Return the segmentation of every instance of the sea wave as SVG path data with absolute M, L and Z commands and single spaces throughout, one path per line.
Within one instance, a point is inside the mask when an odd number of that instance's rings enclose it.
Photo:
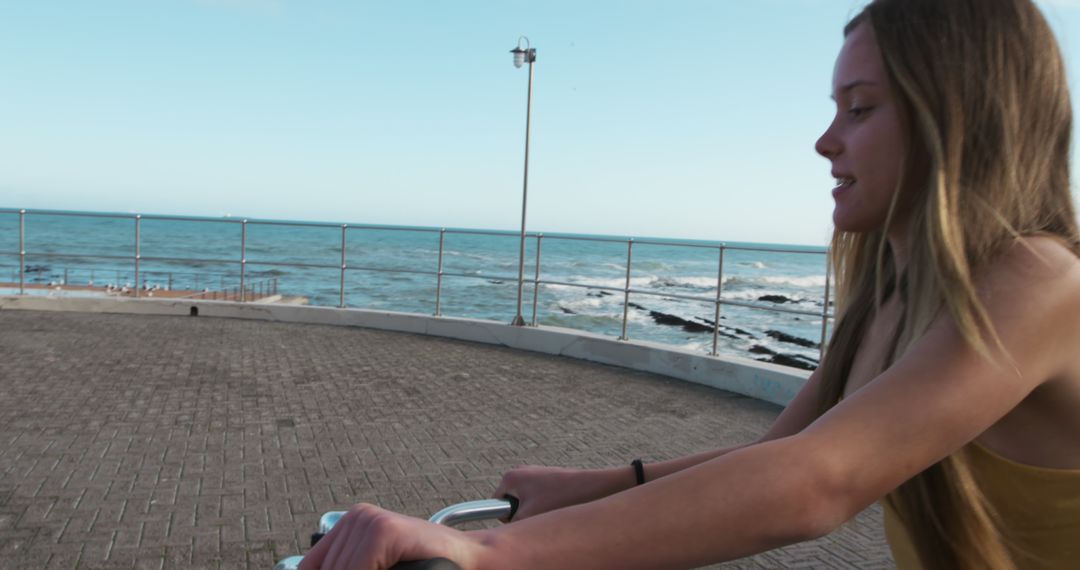
M 657 277 L 650 282 L 650 286 L 654 288 L 673 288 L 703 290 L 715 290 L 717 282 L 716 277 Z
M 721 295 L 724 300 L 751 301 L 757 301 L 763 297 L 782 297 L 786 298 L 788 303 L 815 303 L 820 305 L 820 299 L 815 299 L 811 297 L 793 296 L 791 292 L 787 291 L 770 289 L 734 290 L 725 289 Z
M 755 287 L 762 288 L 766 286 L 779 286 L 797 288 L 823 288 L 826 282 L 826 275 L 804 275 L 802 276 L 756 276 L 752 277 L 742 276 L 731 276 L 724 279 L 724 283 L 725 287 Z
M 824 287 L 826 283 L 826 275 L 810 275 L 808 276 L 791 277 L 781 276 L 765 276 L 760 278 L 763 282 L 776 285 L 788 285 L 798 287 Z
M 763 269 L 767 267 L 765 263 L 761 261 L 742 261 L 737 263 L 737 265 L 745 267 L 750 267 L 756 269 Z

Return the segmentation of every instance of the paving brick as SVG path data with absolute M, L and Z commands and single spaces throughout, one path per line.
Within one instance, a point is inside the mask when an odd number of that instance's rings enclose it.
M 277 559 L 303 551 L 321 513 L 363 500 L 422 517 L 449 503 L 488 497 L 504 471 L 521 463 L 595 467 L 623 464 L 632 457 L 660 460 L 713 447 L 746 442 L 765 432 L 780 411 L 777 407 L 732 394 L 651 375 L 566 359 L 436 338 L 350 328 L 219 319 L 16 311 L 0 311 L 0 493 L 0 568 L 226 568 L 269 569 Z M 717 566 L 724 569 L 799 568 L 889 568 L 892 564 L 880 525 L 880 509 L 873 507 L 830 536 Z

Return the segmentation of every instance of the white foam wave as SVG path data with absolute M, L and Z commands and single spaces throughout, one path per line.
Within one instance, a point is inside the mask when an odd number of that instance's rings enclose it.
M 724 283 L 725 287 L 753 287 L 762 288 L 766 286 L 799 288 L 803 289 L 818 288 L 823 288 L 826 282 L 826 275 L 807 275 L 805 276 L 764 276 L 758 277 L 736 276 L 732 276 L 724 278 Z
M 474 253 L 451 250 L 448 249 L 443 252 L 444 256 L 453 257 L 459 257 L 476 260 L 487 261 L 495 261 L 494 257 Z M 438 250 L 417 250 L 426 253 L 431 253 L 438 254 Z
M 596 287 L 603 287 L 613 289 L 622 289 L 625 285 L 625 278 L 618 277 L 604 278 L 580 275 L 565 277 L 551 277 L 550 279 L 563 282 Z M 647 287 L 654 277 L 653 276 L 631 277 L 631 288 L 640 288 Z M 561 289 L 572 289 L 581 290 L 578 288 L 559 285 L 548 285 L 551 287 Z
M 808 288 L 813 287 L 824 287 L 826 280 L 826 275 L 812 275 L 808 276 L 793 277 L 765 276 L 760 278 L 763 282 L 775 285 L 783 285 Z
M 673 287 L 674 288 L 707 289 L 715 290 L 717 282 L 716 277 L 691 277 L 665 278 L 657 277 L 651 282 L 651 286 L 655 288 Z
M 565 300 L 559 303 L 559 306 L 567 308 L 579 313 L 589 312 L 606 304 L 604 300 L 612 297 L 587 297 L 579 299 L 571 300 Z

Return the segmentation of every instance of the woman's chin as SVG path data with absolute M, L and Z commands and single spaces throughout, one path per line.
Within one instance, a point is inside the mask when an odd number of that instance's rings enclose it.
M 835 229 L 842 232 L 863 233 L 871 231 L 880 228 L 880 224 L 875 224 L 863 219 L 853 216 L 839 208 L 833 211 L 833 221 Z

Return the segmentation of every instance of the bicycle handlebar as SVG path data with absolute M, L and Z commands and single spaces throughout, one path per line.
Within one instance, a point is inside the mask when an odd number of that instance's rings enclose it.
M 517 510 L 519 502 L 517 498 L 509 495 L 504 500 L 496 499 L 473 501 L 452 505 L 441 510 L 429 518 L 429 522 L 447 526 L 455 526 L 466 522 L 497 519 L 512 519 Z M 456 563 L 444 558 L 437 558 L 423 561 L 400 562 L 392 567 L 391 570 L 462 570 Z M 313 546 L 344 516 L 345 511 L 326 512 L 321 518 L 319 532 L 312 534 L 311 544 Z M 302 560 L 303 556 L 293 556 L 280 561 L 274 566 L 274 570 L 296 570 Z

